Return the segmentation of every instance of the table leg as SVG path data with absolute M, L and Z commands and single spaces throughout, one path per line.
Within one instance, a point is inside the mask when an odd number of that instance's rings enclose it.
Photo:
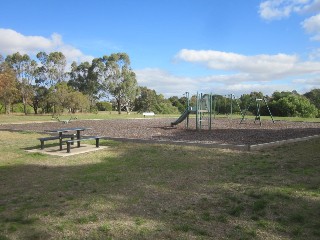
M 77 130 L 77 139 L 80 139 L 80 130 Z M 79 149 L 80 145 L 80 141 L 77 142 L 77 146 Z
M 62 132 L 59 132 L 59 141 L 60 147 L 60 151 L 62 151 Z

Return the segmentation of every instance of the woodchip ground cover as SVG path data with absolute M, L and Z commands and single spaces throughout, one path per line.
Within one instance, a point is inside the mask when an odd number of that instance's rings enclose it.
M 254 152 L 245 152 L 197 147 L 153 144 L 122 143 L 111 141 L 102 141 L 101 145 L 108 145 L 108 149 L 92 153 L 63 158 L 25 152 L 25 148 L 33 148 L 40 145 L 36 138 L 43 135 L 27 131 L 16 132 L 0 131 L 0 239 L 319 239 L 320 192 L 320 139 L 286 145 L 276 148 Z
M 184 122 L 175 127 L 177 128 L 170 128 L 171 122 L 175 120 L 174 118 L 164 118 L 152 117 L 150 118 L 114 119 L 84 120 L 78 119 L 67 124 L 55 121 L 47 122 L 36 122 L 20 124 L 0 124 L 0 129 L 42 132 L 49 129 L 55 129 L 68 127 L 84 127 L 91 128 L 90 132 L 85 130 L 84 134 L 105 137 L 110 139 L 117 138 L 143 139 L 149 141 L 164 141 L 171 142 L 175 141 L 190 142 L 202 144 L 213 144 L 217 145 L 221 144 L 238 145 L 252 145 L 317 135 L 320 135 L 320 122 L 277 121 L 274 123 L 268 119 L 262 121 L 262 126 L 251 119 L 246 120 L 243 124 L 239 124 L 240 120 L 236 119 L 218 118 L 213 120 L 211 132 L 205 129 L 198 131 L 195 130 L 195 119 L 190 119 L 189 124 L 189 129 L 186 131 Z

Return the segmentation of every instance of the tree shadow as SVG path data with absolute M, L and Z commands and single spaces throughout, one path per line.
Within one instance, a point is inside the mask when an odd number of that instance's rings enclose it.
M 110 154 L 105 152 L 61 159 L 39 155 L 36 161 L 28 162 L 12 166 L 1 166 L 0 171 L 0 221 L 1 237 L 15 237 L 27 239 L 86 239 L 176 239 L 180 238 L 219 239 L 223 238 L 238 239 L 262 239 L 270 234 L 279 238 L 304 237 L 312 239 L 319 237 L 317 218 L 320 210 L 318 182 L 319 159 L 307 158 L 305 164 L 299 162 L 299 156 L 287 158 L 284 152 L 291 151 L 290 147 L 263 153 L 246 153 L 189 147 L 164 145 L 145 145 L 131 144 L 114 144 Z M 306 142 L 301 147 L 297 146 L 297 151 L 305 148 Z M 319 153 L 319 149 L 313 146 L 314 154 Z M 308 170 L 305 175 L 299 169 Z

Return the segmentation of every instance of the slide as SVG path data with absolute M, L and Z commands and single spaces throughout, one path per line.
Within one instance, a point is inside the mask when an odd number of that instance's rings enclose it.
M 180 123 L 187 118 L 191 111 L 187 108 L 185 110 L 179 118 L 175 121 L 171 123 L 171 127 L 172 126 L 176 125 Z

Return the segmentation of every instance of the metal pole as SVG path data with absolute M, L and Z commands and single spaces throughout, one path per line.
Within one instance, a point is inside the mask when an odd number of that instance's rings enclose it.
M 211 130 L 212 118 L 212 93 L 210 93 L 209 98 L 210 96 L 209 103 L 210 106 L 208 107 L 210 108 L 209 117 L 209 130 Z
M 187 104 L 186 108 L 190 111 L 191 110 L 190 107 L 189 92 L 186 92 L 185 94 L 187 99 L 186 104 Z M 188 114 L 186 121 L 186 129 L 188 129 L 189 123 L 189 116 Z
M 266 105 L 270 115 L 273 123 L 275 123 L 275 122 L 273 118 L 273 116 L 271 112 L 269 107 L 268 106 L 267 102 L 264 97 L 263 99 Z
M 199 110 L 199 95 L 197 91 L 196 106 L 196 130 L 200 129 L 199 128 L 199 122 L 198 124 L 199 120 L 199 115 L 198 117 L 199 113 L 198 114 Z
M 233 96 L 233 94 L 230 94 L 230 101 L 231 99 L 230 107 L 230 111 L 231 109 L 230 114 L 230 118 L 232 118 L 233 110 L 232 102 L 233 98 L 232 100 Z

